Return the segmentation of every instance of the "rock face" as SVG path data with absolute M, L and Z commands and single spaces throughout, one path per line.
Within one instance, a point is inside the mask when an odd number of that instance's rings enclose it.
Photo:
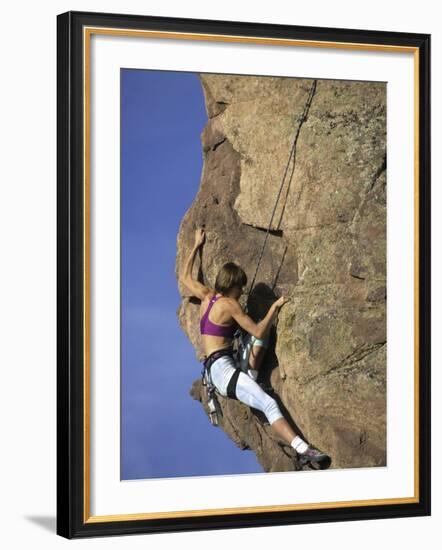
M 201 75 L 209 121 L 202 134 L 204 164 L 199 193 L 182 220 L 177 241 L 177 276 L 193 244 L 195 227 L 205 226 L 206 240 L 193 275 L 212 288 L 219 268 L 228 260 L 238 263 L 252 280 L 280 188 L 283 184 L 253 291 L 248 300 L 248 313 L 258 321 L 278 295 L 290 296 L 291 300 L 281 309 L 261 375 L 267 390 L 278 400 L 286 417 L 303 437 L 329 454 L 334 468 L 386 466 L 386 85 L 381 83 L 215 75 Z M 220 426 L 239 447 L 253 450 L 266 472 L 298 469 L 291 448 L 277 438 L 259 414 L 239 402 L 219 397 L 223 413 Z M 178 313 L 180 323 L 196 350 L 198 361 L 203 357 L 199 334 L 199 301 L 189 296 L 186 288 L 179 287 L 183 298 Z M 190 394 L 207 407 L 200 380 L 195 380 Z

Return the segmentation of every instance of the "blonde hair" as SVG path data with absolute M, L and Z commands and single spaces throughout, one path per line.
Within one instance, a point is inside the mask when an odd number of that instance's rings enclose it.
M 217 275 L 215 283 L 215 290 L 220 293 L 224 293 L 235 287 L 236 288 L 240 288 L 244 287 L 247 283 L 247 276 L 243 270 L 239 266 L 232 262 L 228 262 L 221 267 Z

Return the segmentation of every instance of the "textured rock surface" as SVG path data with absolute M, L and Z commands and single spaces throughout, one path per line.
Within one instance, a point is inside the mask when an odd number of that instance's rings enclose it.
M 219 268 L 227 261 L 234 261 L 244 268 L 251 282 L 284 173 L 286 177 L 248 309 L 256 321 L 278 295 L 288 295 L 292 299 L 281 310 L 262 372 L 263 381 L 279 402 L 289 421 L 311 442 L 329 453 L 335 468 L 386 465 L 386 86 L 382 83 L 211 75 L 201 75 L 209 121 L 202 134 L 204 165 L 199 192 L 182 221 L 177 242 L 177 274 L 193 244 L 194 228 L 205 224 L 206 240 L 198 263 L 200 280 L 212 287 Z M 275 437 L 258 413 L 235 401 L 220 398 L 223 411 L 221 427 L 241 449 L 252 449 L 266 471 L 294 470 L 293 451 Z M 180 323 L 195 348 L 199 361 L 203 355 L 198 336 L 199 303 L 181 286 L 182 302 L 178 312 Z M 191 388 L 191 395 L 206 406 L 199 379 Z M 298 129 L 295 155 L 289 156 Z

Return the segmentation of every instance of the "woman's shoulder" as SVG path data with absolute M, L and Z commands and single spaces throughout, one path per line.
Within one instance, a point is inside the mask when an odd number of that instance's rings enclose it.
M 239 308 L 238 307 L 242 309 L 240 304 L 238 300 L 234 298 L 226 296 L 224 296 L 223 295 L 224 303 L 228 308 L 237 310 Z
M 217 293 L 214 289 L 208 289 L 208 291 L 204 297 L 201 303 L 205 303 L 211 300 Z

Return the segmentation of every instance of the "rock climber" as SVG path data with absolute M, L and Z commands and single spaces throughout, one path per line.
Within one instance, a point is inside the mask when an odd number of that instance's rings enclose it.
M 280 309 L 289 299 L 283 296 L 274 302 L 262 320 L 256 323 L 243 310 L 238 301 L 247 283 L 247 277 L 244 271 L 233 262 L 223 264 L 217 275 L 213 290 L 192 277 L 192 269 L 196 253 L 205 240 L 204 229 L 196 229 L 194 245 L 179 280 L 201 301 L 200 322 L 200 329 L 205 358 L 204 364 L 216 389 L 222 396 L 237 399 L 247 405 L 263 412 L 275 433 L 296 451 L 300 465 L 313 464 L 319 465 L 330 460 L 326 454 L 309 444 L 296 434 L 282 414 L 276 401 L 256 383 L 257 373 L 267 346 L 270 328 Z M 251 350 L 247 374 L 236 363 L 233 350 L 233 337 L 238 325 L 250 335 Z

